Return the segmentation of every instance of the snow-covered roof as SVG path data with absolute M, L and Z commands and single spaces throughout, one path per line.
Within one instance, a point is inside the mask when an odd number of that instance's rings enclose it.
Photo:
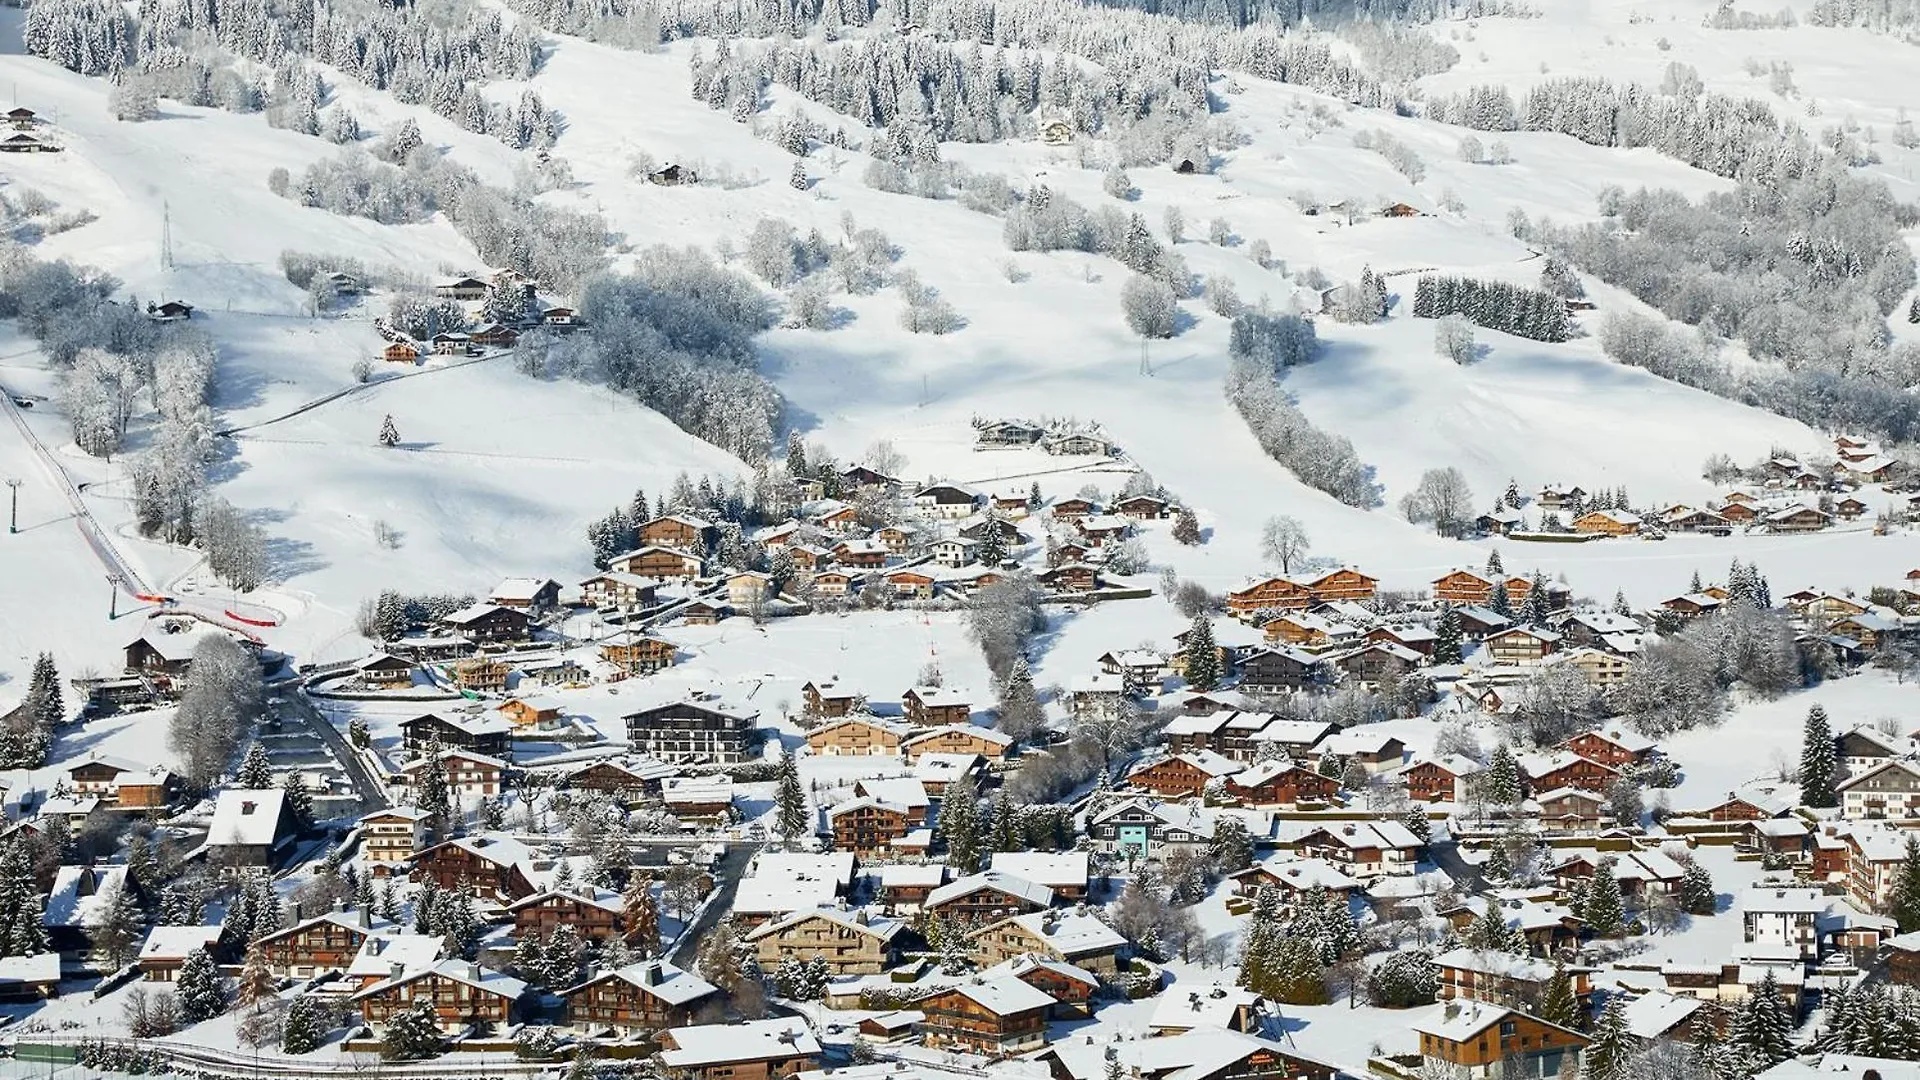
M 1905 772 L 1910 780 L 1920 779 L 1920 764 L 1902 759 L 1890 759 L 1836 785 L 1835 791 L 1845 792 L 1872 779 L 1880 777 L 1890 772 Z
M 1244 870 L 1231 875 L 1237 878 L 1263 873 L 1285 882 L 1290 887 L 1300 890 L 1322 888 L 1332 892 L 1344 892 L 1359 888 L 1362 884 L 1325 859 L 1295 857 L 1284 852 L 1267 858 Z
M 1040 1009 L 1052 1009 L 1054 998 L 1019 978 L 1010 975 L 997 978 L 989 978 L 981 975 L 954 985 L 951 989 L 995 1015 L 1004 1016 Z
M 1687 1021 L 1705 1003 L 1692 996 L 1677 996 L 1661 991 L 1650 991 L 1628 1002 L 1625 1008 L 1625 1016 L 1628 1032 L 1637 1038 L 1647 1040 L 1659 1038 Z
M 1314 751 L 1321 754 L 1336 754 L 1344 757 L 1359 754 L 1373 755 L 1389 752 L 1392 743 L 1401 741 L 1389 731 L 1375 730 L 1373 726 L 1365 726 L 1331 734 L 1314 747 Z
M 959 753 L 940 752 L 923 754 L 913 767 L 914 776 L 923 781 L 950 782 L 973 770 L 980 762 L 980 755 L 971 753 Z
M 1818 888 L 1781 887 L 1759 884 L 1746 889 L 1737 897 L 1735 906 L 1742 912 L 1818 915 L 1827 911 L 1837 898 L 1827 896 Z
M 990 888 L 1041 907 L 1052 904 L 1053 890 L 1046 886 L 1011 873 L 997 870 L 989 870 L 959 878 L 930 892 L 925 903 L 930 908 L 973 894 L 981 890 Z
M 279 788 L 257 789 L 232 788 L 221 791 L 217 796 L 207 842 L 213 845 L 254 846 L 272 846 L 279 837 L 285 792 Z
M 1271 742 L 1310 748 L 1332 729 L 1332 725 L 1324 722 L 1287 719 L 1270 719 L 1251 736 L 1254 741 Z
M 733 798 L 733 781 L 724 775 L 667 776 L 661 780 L 662 801 L 670 806 L 677 804 L 703 804 L 731 802 Z
M 211 948 L 221 935 L 223 927 L 200 925 L 196 926 L 156 926 L 149 931 L 139 953 L 141 960 L 161 960 L 182 959 L 196 949 Z
M 1090 953 L 1119 949 L 1127 945 L 1127 939 L 1112 927 L 1094 915 L 1083 911 L 1056 911 L 1051 910 L 1025 913 L 1005 920 L 1046 941 L 1049 947 L 1059 954 L 1069 958 Z
M 917 778 L 901 778 L 860 779 L 855 786 L 858 792 L 888 805 L 910 809 L 929 807 L 931 800 L 923 783 Z
M 1413 850 L 1424 846 L 1417 836 L 1398 821 L 1374 820 L 1327 824 L 1314 830 L 1331 838 L 1334 843 L 1350 849 Z
M 884 864 L 874 871 L 881 888 L 930 888 L 939 886 L 945 879 L 947 867 L 941 863 L 910 864 L 906 863 Z
M 669 1029 L 660 1036 L 673 1047 L 658 1054 L 662 1063 L 673 1068 L 688 1068 L 735 1062 L 780 1059 L 795 1056 L 818 1056 L 821 1045 L 803 1018 L 776 1018 L 764 1020 L 702 1025 Z
M 61 957 L 59 953 L 50 951 L 31 955 L 0 958 L 0 983 L 25 983 L 49 986 L 58 982 L 61 976 Z
M 1109 1075 L 1109 1060 L 1117 1061 L 1125 1073 L 1175 1080 L 1197 1080 L 1226 1074 L 1232 1065 L 1258 1052 L 1298 1061 L 1315 1061 L 1294 1048 L 1242 1033 L 1214 1028 L 1205 1028 L 1153 1038 L 1126 1038 L 1109 1041 L 1089 1036 L 1058 1040 L 1046 1050 L 1071 1080 L 1102 1080 Z M 1327 1066 L 1328 1073 L 1338 1075 L 1343 1071 Z M 1167 993 L 1178 991 L 1178 984 Z
M 357 1000 L 378 994 L 432 974 L 511 999 L 517 999 L 525 993 L 527 984 L 521 980 L 471 961 L 447 958 L 430 967 L 401 972 L 399 978 L 389 978 L 369 986 L 352 997 Z
M 914 686 L 904 693 L 903 697 L 910 695 L 918 699 L 923 705 L 928 707 L 943 706 L 971 705 L 973 699 L 969 690 L 960 687 L 930 686 Z
M 346 977 L 357 979 L 376 978 L 391 980 L 396 966 L 403 976 L 432 968 L 444 959 L 444 939 L 439 935 L 389 932 L 369 934 L 346 969 Z
M 1037 970 L 1043 970 L 1081 982 L 1089 986 L 1098 987 L 1100 980 L 1097 976 L 1069 962 L 1033 952 L 1011 958 L 984 970 L 980 974 L 985 978 L 991 979 L 998 976 L 1018 976 Z
M 665 960 L 647 960 L 631 964 L 589 980 L 584 986 L 608 978 L 619 979 L 671 1005 L 685 1005 L 718 992 L 717 988 L 697 975 L 686 971 Z M 572 994 L 571 989 L 563 994 Z
M 1052 889 L 1086 887 L 1090 876 L 1090 853 L 1082 851 L 1062 852 L 999 852 L 992 855 L 989 870 L 1009 874 Z
M 1258 1008 L 1263 1002 L 1261 996 L 1245 989 L 1218 983 L 1189 986 L 1176 982 L 1160 995 L 1148 1025 L 1153 1029 L 1181 1031 L 1202 1028 L 1227 1028 L 1242 1008 Z
M 551 579 L 528 577 L 510 577 L 501 581 L 490 593 L 490 599 L 496 602 L 505 602 L 532 603 L 540 592 L 555 584 Z
M 1543 983 L 1553 975 L 1554 965 L 1535 958 L 1497 950 L 1476 949 L 1463 947 L 1446 951 L 1433 958 L 1435 965 L 1528 982 Z

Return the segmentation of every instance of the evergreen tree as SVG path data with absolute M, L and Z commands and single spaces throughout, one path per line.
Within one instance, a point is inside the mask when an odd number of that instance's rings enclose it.
M 1486 577 L 1496 580 L 1504 576 L 1505 572 L 1498 548 L 1491 550 L 1485 566 Z
M 1466 942 L 1471 948 L 1500 952 L 1522 952 L 1525 947 L 1524 939 L 1517 928 L 1508 926 L 1498 900 L 1488 899 L 1484 908 L 1467 928 Z M 1503 847 L 1496 847 L 1499 852 Z
M 1492 588 L 1488 605 L 1489 610 L 1503 617 L 1511 620 L 1516 616 L 1510 599 L 1506 581 L 1502 579 L 1495 582 Z
M 54 727 L 65 719 L 64 699 L 53 657 L 50 653 L 41 653 L 34 662 L 24 702 L 6 721 L 4 730 L 0 730 L 0 768 L 38 768 L 45 765 L 52 745 Z
M 791 751 L 783 749 L 778 763 L 775 799 L 776 812 L 774 830 L 790 849 L 798 844 L 809 834 L 810 816 L 796 761 Z
M 291 771 L 284 776 L 281 786 L 284 793 L 284 803 L 297 831 L 304 833 L 314 828 L 314 806 L 312 797 L 299 773 Z
M 1824 708 L 1816 703 L 1808 711 L 1803 732 L 1803 746 L 1799 771 L 1802 804 L 1810 807 L 1827 808 L 1837 805 L 1835 787 L 1837 768 L 1837 746 Z
M 1677 899 L 1682 910 L 1693 915 L 1713 915 L 1718 905 L 1714 886 L 1709 873 L 1697 860 L 1687 859 L 1683 865 L 1683 872 L 1677 886 Z
M 1793 1019 L 1780 995 L 1779 983 L 1770 969 L 1735 1014 L 1730 1035 L 1730 1043 L 1752 1063 L 1755 1071 L 1763 1070 L 1781 1062 L 1792 1056 Z
M 1505 806 L 1517 805 L 1522 799 L 1522 779 L 1518 763 L 1509 746 L 1503 742 L 1496 745 L 1489 758 L 1485 781 L 1485 796 L 1494 805 Z
M 1217 685 L 1222 675 L 1219 653 L 1210 621 L 1205 615 L 1196 615 L 1187 636 L 1183 653 L 1186 680 L 1192 688 L 1203 691 L 1211 690 Z
M 1214 836 L 1209 847 L 1209 859 L 1216 873 L 1226 875 L 1245 869 L 1252 864 L 1254 849 L 1252 838 L 1244 822 L 1237 817 L 1224 817 L 1216 822 Z
M 349 720 L 348 735 L 349 742 L 358 749 L 368 749 L 371 745 L 371 739 L 370 732 L 364 720 L 358 716 Z
M 986 524 L 975 552 L 975 558 L 980 565 L 991 568 L 999 568 L 1010 556 L 1007 539 L 1003 531 L 1004 523 L 996 513 L 989 512 Z
M 1690 1028 L 1691 1044 L 1689 1062 L 1696 1076 L 1712 1080 L 1727 1076 L 1725 1047 L 1722 1041 L 1718 1024 L 1710 1013 L 1714 1010 L 1703 1009 L 1698 1012 Z
M 134 959 L 138 952 L 145 929 L 145 920 L 135 896 L 135 890 L 130 873 L 126 882 L 113 886 L 98 922 L 89 935 L 93 946 L 105 957 L 112 968 L 117 969 Z
M 387 414 L 383 419 L 378 436 L 379 445 L 391 448 L 397 446 L 401 441 L 401 437 L 394 419 L 391 414 Z
M 1628 1029 L 1624 995 L 1615 994 L 1610 997 L 1597 1022 L 1582 1056 L 1582 1080 L 1619 1080 L 1630 1072 L 1634 1056 L 1634 1041 Z
M 1038 700 L 1030 668 L 1024 656 L 1015 656 L 1010 667 L 998 707 L 997 727 L 1003 732 L 1017 738 L 1028 738 L 1038 731 L 1044 722 L 1044 715 Z
M 1420 805 L 1414 804 L 1409 806 L 1400 814 L 1400 821 L 1423 845 L 1431 841 L 1432 825 L 1426 811 Z
M 384 1038 L 382 1057 L 388 1060 L 399 1061 L 421 1060 L 437 1056 L 445 1050 L 445 1042 L 439 1027 L 439 1020 L 431 998 L 421 997 L 415 999 L 405 1010 L 390 1018 Z
M 1281 898 L 1276 888 L 1262 887 L 1256 891 L 1253 911 L 1241 940 L 1241 955 L 1237 982 L 1239 986 L 1263 995 L 1273 993 L 1276 985 L 1275 953 L 1279 937 L 1287 931 L 1282 917 Z
M 416 774 L 414 800 L 416 807 L 426 815 L 426 828 L 437 838 L 446 836 L 454 824 L 451 787 L 447 774 L 441 748 L 437 740 L 431 740 L 424 751 L 424 763 Z
M 183 1022 L 189 1025 L 199 1023 L 219 1015 L 225 1011 L 227 1003 L 226 988 L 218 966 L 205 948 L 198 948 L 187 956 L 177 974 L 175 990 Z
M 1459 664 L 1462 660 L 1462 629 L 1458 611 L 1449 603 L 1443 601 L 1435 626 L 1435 640 L 1432 661 L 1436 664 Z
M 36 891 L 35 878 L 25 844 L 17 835 L 15 839 L 5 842 L 5 855 L 0 857 L 0 956 L 10 957 L 38 955 L 49 951 L 44 925 L 44 898 Z
M 1519 509 L 1523 504 L 1516 480 L 1510 477 L 1503 496 L 1504 505 L 1508 508 Z
M 1306 1005 L 1327 1004 L 1329 997 L 1323 975 L 1323 965 L 1320 952 L 1314 943 L 1301 936 L 1290 934 L 1277 939 L 1274 954 L 1274 985 L 1272 997 L 1283 1004 Z
M 1521 621 L 1536 626 L 1545 626 L 1551 613 L 1551 604 L 1547 580 L 1542 572 L 1536 571 L 1532 578 L 1520 614 Z
M 295 1055 L 310 1053 L 318 1049 L 333 1024 L 328 1008 L 313 994 L 303 994 L 294 998 L 289 1007 L 283 1029 L 281 1049 L 283 1053 Z
M 1896 920 L 1901 934 L 1920 930 L 1920 839 L 1910 834 L 1907 838 L 1902 859 L 1890 892 L 1888 914 Z
M 968 775 L 951 783 L 943 796 L 936 820 L 936 830 L 947 846 L 949 865 L 961 874 L 970 874 L 979 870 L 985 839 L 982 833 L 975 781 Z
M 1612 613 L 1624 617 L 1632 617 L 1632 610 L 1625 597 L 1623 589 L 1617 589 L 1611 608 Z
M 1186 546 L 1194 546 L 1200 544 L 1203 539 L 1196 518 L 1191 511 L 1181 508 L 1175 512 L 1172 530 L 1172 537 L 1176 542 Z
M 236 784 L 239 788 L 254 790 L 264 790 L 273 786 L 273 775 L 270 760 L 263 745 L 256 741 L 249 748 L 236 777 Z
M 1028 512 L 1036 515 L 1044 506 L 1044 502 L 1038 480 L 1031 482 L 1026 504 Z
M 1586 1018 L 1574 990 L 1573 982 L 1562 963 L 1556 961 L 1553 972 L 1544 990 L 1540 1001 L 1538 1015 L 1542 1020 L 1575 1030 L 1584 1029 Z
M 1581 910 L 1581 918 L 1591 932 L 1602 937 L 1616 936 L 1624 931 L 1625 913 L 1621 891 L 1614 875 L 1615 860 L 1611 857 L 1603 857 L 1599 861 L 1586 885 L 1586 895 Z

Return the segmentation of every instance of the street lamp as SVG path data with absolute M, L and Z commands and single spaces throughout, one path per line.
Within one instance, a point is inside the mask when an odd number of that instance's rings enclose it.
M 111 573 L 106 576 L 111 588 L 109 621 L 117 619 L 117 599 L 123 579 L 120 575 Z
M 9 533 L 14 534 L 18 532 L 17 523 L 18 491 L 23 482 L 20 478 L 9 477 L 5 482 L 10 489 L 10 504 L 11 502 Z

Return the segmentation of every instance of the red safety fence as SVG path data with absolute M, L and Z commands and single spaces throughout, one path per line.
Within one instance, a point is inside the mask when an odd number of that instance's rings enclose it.
M 257 619 L 241 615 L 227 608 L 224 613 L 227 617 L 244 624 L 253 626 L 270 627 L 279 625 L 277 621 L 269 619 Z

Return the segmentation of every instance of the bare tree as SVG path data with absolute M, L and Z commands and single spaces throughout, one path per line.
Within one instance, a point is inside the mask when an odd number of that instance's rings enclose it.
M 1472 519 L 1474 503 L 1472 494 L 1463 474 L 1456 467 L 1426 469 L 1414 490 L 1400 500 L 1401 513 L 1412 523 L 1432 522 L 1439 535 L 1457 538 L 1464 534 Z
M 1269 519 L 1264 526 L 1262 538 L 1262 554 L 1270 562 L 1279 564 L 1283 573 L 1290 573 L 1293 565 L 1304 558 L 1310 549 L 1310 540 L 1302 523 L 1292 516 L 1280 515 Z

